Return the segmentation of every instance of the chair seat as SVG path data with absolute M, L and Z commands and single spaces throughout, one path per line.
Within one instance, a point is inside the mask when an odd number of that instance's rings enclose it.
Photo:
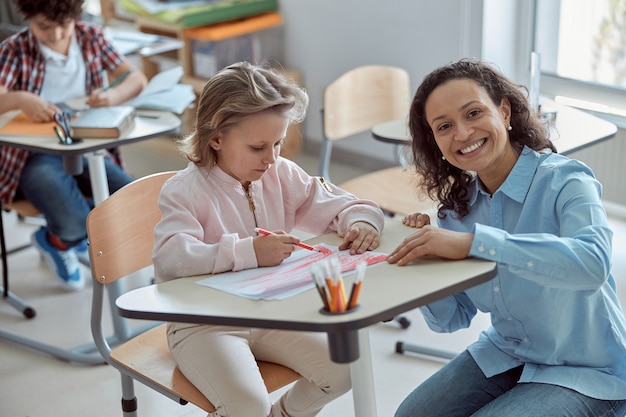
M 406 215 L 416 212 L 430 213 L 436 213 L 436 203 L 421 193 L 418 187 L 418 175 L 407 168 L 396 166 L 356 177 L 339 185 L 339 187 L 353 194 L 359 198 L 373 200 L 385 211 L 393 214 Z
M 167 342 L 166 333 L 166 325 L 162 324 L 140 334 L 129 341 L 113 349 L 110 356 L 112 360 L 125 368 L 142 375 L 161 388 L 186 401 L 195 405 L 208 412 L 215 412 L 215 407 L 201 392 L 184 377 L 171 356 Z M 299 374 L 289 368 L 273 363 L 259 361 L 258 364 L 269 393 L 302 378 Z
M 15 200 L 15 201 L 11 203 L 3 203 L 2 206 L 4 210 L 9 211 L 14 211 L 18 214 L 24 217 L 34 217 L 40 214 L 39 210 L 34 207 L 31 202 L 25 199 Z

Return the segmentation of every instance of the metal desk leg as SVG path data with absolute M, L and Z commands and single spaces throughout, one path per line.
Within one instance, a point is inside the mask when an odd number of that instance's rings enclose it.
M 104 160 L 106 152 L 102 149 L 88 154 L 87 155 L 92 191 L 92 195 L 94 199 L 94 204 L 98 205 L 109 197 L 110 193 L 108 186 L 107 177 Z M 132 336 L 127 321 L 120 317 L 116 312 L 115 300 L 122 294 L 119 280 L 108 285 L 109 293 L 109 300 L 111 309 L 114 332 L 114 338 L 117 338 L 118 343 L 127 340 Z
M 363 327 L 358 333 L 360 356 L 356 361 L 350 363 L 350 367 L 355 415 L 357 417 L 376 417 L 377 413 L 375 397 L 375 393 L 369 335 L 369 330 Z
M 396 352 L 402 354 L 405 352 L 411 352 L 423 355 L 436 357 L 449 360 L 455 357 L 458 354 L 453 352 L 434 348 L 430 348 L 426 346 L 414 344 L 407 343 L 399 341 L 396 344 Z
M 377 413 L 375 399 L 375 393 L 371 357 L 371 351 L 369 337 L 369 332 L 366 327 L 357 331 L 353 331 L 338 333 L 328 333 L 329 351 L 331 360 L 337 363 L 349 363 L 355 413 L 355 417 L 376 417 Z

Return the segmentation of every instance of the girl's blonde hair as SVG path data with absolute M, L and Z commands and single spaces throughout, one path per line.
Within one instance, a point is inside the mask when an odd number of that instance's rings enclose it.
M 309 98 L 305 90 L 276 70 L 246 62 L 239 62 L 226 67 L 210 78 L 205 85 L 198 101 L 195 131 L 179 142 L 179 149 L 188 160 L 199 166 L 213 167 L 217 161 L 216 151 L 211 148 L 210 143 L 220 132 L 238 123 L 247 116 L 264 111 L 275 111 L 287 117 L 290 123 L 300 122 L 304 119 Z

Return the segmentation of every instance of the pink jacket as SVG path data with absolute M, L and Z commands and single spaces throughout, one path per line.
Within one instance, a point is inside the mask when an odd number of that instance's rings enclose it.
M 312 177 L 292 161 L 280 157 L 262 178 L 250 185 L 249 192 L 255 212 L 240 182 L 227 174 L 216 166 L 210 170 L 198 167 L 191 163 L 164 184 L 159 200 L 159 206 L 163 215 L 155 230 L 155 244 L 153 253 L 156 281 L 161 282 L 180 277 L 247 269 L 258 267 L 252 239 L 256 235 L 255 226 L 273 231 L 280 230 L 290 233 L 293 229 L 317 235 L 335 230 L 342 237 L 352 224 L 358 221 L 368 222 L 382 232 L 385 217 L 379 207 L 372 201 L 359 199 L 327 182 L 323 183 L 319 177 Z

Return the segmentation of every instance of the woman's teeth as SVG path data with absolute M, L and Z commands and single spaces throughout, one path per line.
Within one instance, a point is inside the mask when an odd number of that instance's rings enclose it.
M 466 148 L 460 150 L 459 152 L 462 154 L 467 154 L 479 148 L 485 143 L 485 139 L 482 140 Z

